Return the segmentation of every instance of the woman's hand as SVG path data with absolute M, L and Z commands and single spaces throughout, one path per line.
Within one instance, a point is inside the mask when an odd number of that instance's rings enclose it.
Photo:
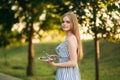
M 48 57 L 51 59 L 56 60 L 59 58 L 57 55 L 49 55 Z
M 55 62 L 50 60 L 46 61 L 49 62 L 47 63 L 53 66 L 55 66 Z

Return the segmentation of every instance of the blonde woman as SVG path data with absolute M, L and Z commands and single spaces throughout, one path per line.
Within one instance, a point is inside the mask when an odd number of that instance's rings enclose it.
M 64 14 L 62 18 L 62 28 L 65 32 L 66 33 L 66 37 L 64 42 L 57 46 L 56 51 L 60 58 L 59 57 L 59 61 L 60 62 L 56 63 L 53 61 L 49 60 L 48 63 L 53 66 L 56 66 L 57 68 L 56 76 L 56 80 L 81 80 L 80 74 L 79 71 L 78 64 L 77 62 L 79 58 L 81 60 L 83 56 L 82 45 L 80 38 L 78 23 L 78 22 L 77 18 L 75 14 L 71 12 L 68 12 Z

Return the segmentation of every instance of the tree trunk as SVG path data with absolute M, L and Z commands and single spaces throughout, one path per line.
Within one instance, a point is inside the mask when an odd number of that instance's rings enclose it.
M 99 41 L 97 38 L 97 36 L 96 36 L 94 41 L 95 47 L 95 71 L 96 75 L 95 80 L 99 80 L 99 64 L 98 60 L 100 56 Z
M 33 29 L 33 23 L 31 23 L 28 37 L 28 43 L 29 41 L 28 46 L 28 61 L 27 72 L 27 76 L 33 76 L 34 75 L 33 71 L 33 67 L 34 57 L 34 44 L 32 43 Z
M 95 43 L 96 45 L 96 50 L 97 56 L 96 56 L 99 60 L 100 56 L 100 43 L 98 39 L 97 39 Z
M 5 47 L 4 49 L 3 47 L 4 51 L 3 49 L 4 55 L 4 64 L 7 65 L 8 65 L 7 59 L 7 55 Z
M 99 64 L 98 60 L 100 56 L 99 42 L 97 35 L 98 34 L 96 24 L 96 19 L 97 9 L 98 3 L 97 5 L 97 0 L 91 0 L 94 2 L 92 3 L 93 9 L 93 18 L 94 22 L 95 34 L 94 44 L 95 46 L 95 80 L 99 80 Z

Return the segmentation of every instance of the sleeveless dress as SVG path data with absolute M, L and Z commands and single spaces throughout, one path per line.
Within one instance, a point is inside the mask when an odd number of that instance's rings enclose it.
M 57 67 L 56 76 L 56 80 L 81 80 L 79 70 L 78 65 L 74 67 Z M 59 63 L 65 62 L 69 61 L 69 54 L 66 41 L 62 43 L 56 47 L 56 51 L 60 58 L 59 59 Z

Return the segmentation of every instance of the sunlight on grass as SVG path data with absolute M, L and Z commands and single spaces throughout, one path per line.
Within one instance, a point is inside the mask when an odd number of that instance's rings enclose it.
M 48 42 L 50 43 L 45 43 L 35 44 L 35 50 L 34 67 L 34 77 L 28 77 L 26 76 L 27 58 L 27 45 L 23 46 L 13 46 L 5 51 L 2 49 L 0 49 L 0 72 L 11 75 L 17 77 L 18 77 L 25 80 L 55 80 L 55 76 L 56 68 L 49 65 L 45 62 L 39 61 L 38 58 L 39 56 L 44 55 L 46 55 L 41 51 L 45 50 L 49 54 L 56 54 L 55 50 L 56 46 L 61 42 L 56 43 Z M 120 52 L 119 47 L 120 49 L 120 44 L 118 43 L 112 43 L 104 41 L 102 41 L 100 45 L 101 47 L 101 58 L 99 60 L 100 76 L 100 80 L 114 80 L 118 79 L 119 80 L 120 65 L 119 60 L 120 62 Z M 84 56 L 83 60 L 78 62 L 79 64 L 80 71 L 82 79 L 83 80 L 95 80 L 95 73 L 94 50 L 94 41 L 83 41 L 83 46 Z M 4 53 L 8 54 L 7 55 L 6 58 L 7 64 L 5 64 Z M 112 47 L 109 47 L 110 46 Z

